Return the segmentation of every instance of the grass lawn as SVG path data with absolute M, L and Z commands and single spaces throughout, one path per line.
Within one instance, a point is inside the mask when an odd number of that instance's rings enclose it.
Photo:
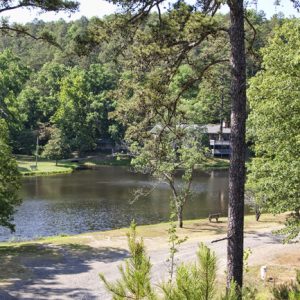
M 83 166 L 91 167 L 96 166 L 101 166 L 105 165 L 112 166 L 130 166 L 131 159 L 126 156 L 124 157 L 121 156 L 117 157 L 97 156 L 98 157 L 84 158 L 81 162 L 82 165 L 83 163 Z
M 66 173 L 71 173 L 77 165 L 76 163 L 64 162 L 58 162 L 58 165 L 56 165 L 56 162 L 47 160 L 39 159 L 37 167 L 36 169 L 36 166 L 34 157 L 26 156 L 16 156 L 17 161 L 18 165 L 18 168 L 22 175 L 26 176 L 45 175 L 57 174 Z
M 105 156 L 102 157 L 100 156 L 97 157 L 85 158 L 80 162 L 85 166 L 91 166 L 89 167 L 105 165 L 118 166 L 130 166 L 130 163 L 131 159 L 126 156 L 109 157 Z M 229 167 L 229 159 L 217 158 L 213 157 L 215 158 L 208 158 L 208 159 L 202 167 L 198 166 L 199 169 L 203 168 L 204 169 L 228 169 Z
M 228 169 L 229 167 L 230 162 L 229 159 L 226 159 L 213 157 L 211 159 L 210 157 L 204 165 L 204 168 L 207 169 Z

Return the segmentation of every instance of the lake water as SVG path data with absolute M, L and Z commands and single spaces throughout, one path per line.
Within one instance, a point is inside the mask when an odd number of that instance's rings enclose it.
M 23 202 L 15 216 L 16 233 L 11 235 L 7 229 L 0 229 L 0 240 L 28 239 L 61 234 L 74 234 L 91 231 L 106 230 L 128 226 L 133 218 L 139 224 L 149 224 L 169 220 L 169 204 L 170 192 L 167 184 L 157 182 L 148 176 L 131 172 L 128 168 L 103 166 L 102 169 L 78 171 L 71 174 L 42 177 L 30 177 L 24 178 L 21 193 Z M 193 187 L 193 197 L 186 205 L 184 212 L 184 219 L 193 219 L 203 217 L 207 217 L 210 212 L 221 212 L 224 216 L 227 215 L 228 192 L 228 171 L 223 171 L 196 172 Z M 134 190 L 142 188 L 148 190 L 156 188 L 146 196 L 139 199 L 132 204 L 133 194 Z

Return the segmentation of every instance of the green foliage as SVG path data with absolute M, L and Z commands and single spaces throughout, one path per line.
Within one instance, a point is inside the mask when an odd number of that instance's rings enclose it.
M 290 300 L 296 300 L 300 299 L 300 272 L 298 269 L 297 271 L 296 278 L 296 282 L 286 283 L 281 284 L 277 285 L 272 289 L 272 293 L 274 297 L 274 299 L 279 300 L 283 299 Z
M 56 160 L 56 164 L 57 164 L 57 160 L 61 159 L 66 158 L 70 155 L 70 148 L 66 141 L 66 139 L 62 134 L 61 130 L 57 128 L 52 128 L 51 132 L 51 136 L 48 142 L 44 148 L 43 155 L 43 156 L 47 158 Z
M 203 299 L 207 300 L 214 299 L 216 289 L 215 285 L 216 273 L 216 255 L 207 247 L 202 242 L 199 246 L 199 249 L 197 253 L 197 264 L 183 264 L 178 267 L 176 272 L 176 276 L 175 283 L 170 282 L 162 286 L 163 291 L 165 295 L 164 299 L 175 300 L 194 300 Z
M 35 132 L 30 129 L 21 129 L 23 130 L 18 130 L 13 132 L 11 135 L 11 142 L 13 150 L 13 153 L 18 154 L 22 154 L 31 155 L 34 153 L 36 146 L 36 136 Z
M 16 162 L 12 156 L 10 147 L 8 145 L 8 132 L 6 124 L 4 120 L 0 118 L 0 225 L 8 228 L 12 231 L 14 231 L 14 226 L 12 223 L 13 219 L 13 215 L 15 211 L 15 206 L 19 204 L 20 200 L 18 192 L 20 185 L 20 176 L 18 171 Z
M 61 129 L 68 138 L 74 150 L 82 147 L 82 152 L 95 147 L 96 140 L 100 138 L 111 138 L 116 141 L 122 141 L 126 127 L 132 134 L 168 122 L 167 110 L 171 111 L 178 105 L 179 113 L 176 117 L 178 123 L 196 123 L 219 122 L 220 118 L 228 119 L 230 108 L 228 104 L 229 77 L 227 60 L 229 47 L 226 33 L 217 29 L 228 26 L 228 16 L 216 15 L 212 18 L 203 14 L 198 9 L 179 1 L 170 11 L 161 14 L 151 13 L 146 20 L 142 18 L 133 26 L 126 26 L 129 15 L 111 15 L 102 19 L 94 18 L 89 20 L 84 17 L 78 20 L 69 22 L 62 20 L 51 22 L 35 20 L 25 25 L 15 25 L 19 32 L 0 30 L 0 51 L 8 51 L 5 60 L 9 62 L 11 71 L 2 86 L 0 94 L 10 91 L 5 97 L 6 109 L 1 103 L 1 110 L 9 111 L 11 118 L 8 123 L 10 132 L 11 143 L 14 152 L 30 154 L 34 151 L 30 131 L 37 130 L 39 122 L 52 124 Z M 103 75 L 108 76 L 104 81 L 112 86 L 105 91 L 114 90 L 119 83 L 121 87 L 112 95 L 107 93 L 105 101 L 102 96 L 83 101 L 88 117 L 83 119 L 89 123 L 76 138 L 77 126 L 66 131 L 66 125 L 58 115 L 64 116 L 61 106 L 64 101 L 62 89 L 73 68 L 85 74 L 92 83 L 80 88 L 86 94 L 91 92 L 90 85 L 102 86 Z M 256 27 L 255 54 L 263 46 L 272 28 L 279 23 L 278 19 L 267 20 L 259 13 L 251 12 L 247 16 Z M 49 6 L 50 1 L 44 1 L 41 8 L 48 10 L 72 10 L 77 6 L 67 1 L 55 1 Z M 251 57 L 249 74 L 254 74 L 260 65 Z M 117 105 L 119 118 L 118 123 L 110 118 Z M 254 31 L 248 26 L 246 39 L 251 40 Z M 99 65 L 98 71 L 91 72 L 91 65 Z M 37 1 L 32 1 L 29 6 L 35 10 Z M 67 114 L 66 123 L 71 122 L 71 116 Z M 155 117 L 159 114 L 164 118 L 164 122 Z M 222 110 L 221 99 L 224 95 L 224 104 Z M 33 40 L 28 34 L 42 40 Z M 137 113 L 138 108 L 143 108 L 141 114 Z M 17 1 L 6 2 L 8 6 Z M 204 67 L 211 64 L 203 74 Z M 52 44 L 45 43 L 44 38 L 51 42 Z M 79 104 L 78 115 L 82 114 Z M 5 70 L 7 66 L 2 66 L 0 70 Z M 134 101 L 126 101 L 132 96 Z M 135 124 L 131 125 L 133 115 Z M 12 25 L 6 22 L 5 27 Z M 76 120 L 76 112 L 72 113 Z M 184 116 L 179 119 L 180 112 Z
M 149 259 L 146 254 L 144 246 L 143 240 L 137 240 L 136 235 L 136 224 L 132 222 L 130 231 L 127 236 L 129 249 L 131 256 L 125 263 L 125 267 L 120 267 L 121 279 L 113 283 L 109 283 L 102 273 L 99 277 L 113 297 L 112 299 L 145 299 L 196 300 L 202 299 L 209 300 L 214 299 L 216 290 L 215 282 L 216 278 L 216 255 L 206 246 L 202 242 L 197 253 L 197 264 L 183 264 L 178 267 L 176 271 L 176 278 L 173 284 L 172 280 L 161 286 L 163 294 L 160 298 L 152 286 L 150 278 L 151 264 Z M 171 231 L 170 236 L 175 235 Z M 228 298 L 232 300 L 233 298 Z
M 226 292 L 225 296 L 222 297 L 222 300 L 238 300 L 240 299 L 239 295 L 237 291 L 238 288 L 236 282 L 232 280 L 230 284 L 230 286 L 228 290 Z
M 78 6 L 78 2 L 74 1 L 64 0 L 42 0 L 44 1 L 38 0 L 33 0 L 29 1 L 25 0 L 6 0 L 1 2 L 0 7 L 0 12 L 13 9 L 16 7 L 22 7 L 30 9 L 34 9 L 35 8 L 45 12 L 46 11 L 51 11 L 55 12 L 62 11 L 67 11 L 71 12 L 75 10 Z
M 104 66 L 98 64 L 94 64 L 86 71 L 75 67 L 70 72 L 62 81 L 61 87 L 59 108 L 52 119 L 70 141 L 71 147 L 80 151 L 81 153 L 88 150 L 92 150 L 95 146 L 96 137 L 105 136 L 108 132 L 110 124 L 108 120 L 108 114 L 112 107 L 112 102 L 108 96 L 108 91 L 113 89 L 115 80 L 114 74 Z
M 221 67 L 216 67 L 206 73 L 202 81 L 199 86 L 199 90 L 197 95 L 193 98 L 188 98 L 185 102 L 186 108 L 191 119 L 197 124 L 220 123 L 220 121 L 230 121 L 230 103 L 231 99 L 229 93 L 230 81 L 230 77 L 229 68 L 223 66 Z
M 134 43 L 129 46 L 128 55 L 123 62 L 125 71 L 122 76 L 119 86 L 114 95 L 118 100 L 116 111 L 113 115 L 127 128 L 125 137 L 134 158 L 132 162 L 137 171 L 148 173 L 169 185 L 172 192 L 172 198 L 178 214 L 179 226 L 182 227 L 182 218 L 183 208 L 191 193 L 191 186 L 195 165 L 203 163 L 206 158 L 206 150 L 204 142 L 204 131 L 199 127 L 194 127 L 189 118 L 184 102 L 186 98 L 193 97 L 197 90 L 197 84 L 200 80 L 207 61 L 201 61 L 201 57 L 206 56 L 206 52 L 197 57 L 184 48 L 191 44 L 195 43 L 215 33 L 219 24 L 217 19 L 208 18 L 200 13 L 192 13 L 191 7 L 185 3 L 179 2 L 174 9 L 160 16 L 154 15 L 143 25 L 137 28 Z M 208 63 L 220 57 L 216 54 L 209 56 Z M 190 64 L 186 63 L 190 58 Z
M 254 194 L 257 202 L 264 210 L 272 213 L 295 212 L 289 219 L 285 231 L 288 240 L 295 237 L 300 233 L 299 219 L 300 179 L 299 181 L 300 167 L 299 155 L 300 149 L 300 121 L 299 117 L 300 107 L 299 97 L 300 97 L 299 81 L 300 61 L 299 51 L 300 43 L 300 20 L 295 19 L 284 22 L 282 26 L 276 30 L 273 38 L 269 41 L 269 45 L 262 51 L 264 70 L 260 72 L 252 79 L 248 93 L 251 111 L 248 123 L 248 135 L 254 142 L 255 157 L 249 166 L 248 187 Z
M 121 279 L 114 283 L 109 283 L 103 274 L 99 274 L 100 278 L 105 285 L 108 291 L 112 293 L 113 297 L 112 299 L 118 300 L 119 299 L 133 299 L 137 300 L 146 299 L 153 300 L 157 298 L 151 286 L 150 277 L 151 265 L 150 260 L 145 251 L 144 243 L 142 239 L 137 240 L 136 233 L 136 225 L 133 221 L 131 224 L 130 231 L 127 235 L 129 249 L 131 257 L 125 261 L 125 267 L 120 266 L 119 268 L 121 275 Z
M 243 259 L 243 265 L 245 273 L 247 273 L 249 270 L 249 266 L 248 262 L 249 258 L 252 253 L 252 252 L 251 248 L 248 248 L 244 250 Z
M 207 70 L 227 61 L 228 49 L 228 39 L 220 29 L 224 24 L 224 18 L 217 16 L 213 18 L 198 11 L 183 1 L 173 3 L 170 10 L 163 14 L 152 14 L 146 20 L 142 19 L 133 26 L 134 30 L 128 34 L 132 37 L 132 43 L 127 44 L 126 55 L 121 61 L 124 71 L 114 96 L 118 101 L 114 117 L 127 128 L 125 137 L 134 158 L 132 162 L 136 170 L 148 173 L 169 185 L 172 193 L 172 199 L 178 215 L 179 227 L 183 226 L 182 217 L 184 205 L 191 195 L 191 187 L 195 165 L 202 165 L 208 156 L 204 137 L 205 133 L 202 127 L 195 125 L 195 122 L 202 124 L 206 121 L 202 116 L 193 117 L 193 107 L 190 103 L 197 97 L 198 91 Z M 116 27 L 120 25 L 116 20 L 108 20 L 109 24 Z M 221 112 L 217 109 L 218 114 L 214 119 L 219 119 Z M 129 21 L 125 19 L 120 21 Z
M 30 71 L 20 60 L 20 58 L 15 55 L 10 50 L 6 50 L 0 53 L 0 67 L 1 71 L 0 76 L 0 117 L 10 120 L 9 124 L 11 128 L 18 125 L 19 117 L 19 111 L 18 104 L 16 100 L 18 95 L 21 91 L 29 77 Z
M 175 271 L 175 255 L 178 251 L 178 246 L 183 243 L 187 240 L 187 237 L 183 238 L 179 238 L 178 234 L 177 236 L 177 231 L 176 226 L 174 222 L 174 219 L 176 215 L 176 211 L 175 211 L 173 203 L 171 203 L 171 211 L 170 222 L 170 226 L 168 230 L 168 242 L 170 247 L 169 250 L 169 259 L 168 257 L 167 261 L 169 264 L 169 273 L 170 279 L 169 277 L 169 282 L 172 282 L 174 273 Z
M 176 210 L 180 227 L 183 227 L 182 220 L 183 209 L 185 204 L 191 196 L 191 187 L 195 165 L 201 165 L 206 159 L 206 147 L 202 143 L 202 134 L 200 130 L 193 130 L 192 127 L 176 125 L 168 125 L 168 129 L 164 129 L 160 126 L 157 126 L 152 129 L 152 133 L 147 138 L 141 139 L 141 145 L 136 142 L 131 144 L 131 150 L 134 155 L 132 163 L 136 170 L 141 172 L 148 173 L 160 180 L 168 184 L 172 193 L 172 201 Z M 148 134 L 142 132 L 140 134 Z
M 258 290 L 254 287 L 244 286 L 241 292 L 235 281 L 232 280 L 230 284 L 230 286 L 228 290 L 227 288 L 225 295 L 224 295 L 220 298 L 223 300 L 238 300 L 242 298 L 244 300 L 252 300 L 256 299 L 257 291 Z

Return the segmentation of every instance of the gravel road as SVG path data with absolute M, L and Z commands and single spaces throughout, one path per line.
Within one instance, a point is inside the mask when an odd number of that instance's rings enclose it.
M 51 258 L 46 259 L 42 257 L 24 258 L 23 264 L 30 272 L 30 279 L 12 280 L 12 284 L 5 287 L 0 292 L 0 299 L 32 299 L 49 300 L 84 299 L 89 300 L 96 299 L 103 300 L 112 298 L 107 293 L 99 279 L 99 272 L 104 273 L 109 280 L 116 280 L 119 276 L 118 267 L 128 255 L 128 251 L 124 247 L 126 243 L 125 239 L 112 240 L 111 239 L 101 241 L 97 240 L 92 246 L 93 251 L 76 252 L 57 246 L 46 246 L 49 247 L 56 247 L 60 255 L 55 258 Z M 295 261 L 300 266 L 300 244 L 295 244 L 283 245 L 278 237 L 273 236 L 271 232 L 253 231 L 245 235 L 245 248 L 249 247 L 253 250 L 249 262 L 250 265 L 266 265 L 278 256 L 287 253 L 298 256 Z M 224 272 L 226 265 L 226 241 L 211 244 L 211 239 L 201 237 L 190 239 L 180 246 L 180 251 L 176 254 L 177 262 L 195 261 L 196 255 L 195 255 L 199 242 L 203 241 L 208 245 L 216 252 L 218 259 L 218 268 L 219 272 Z M 168 254 L 168 246 L 164 240 L 160 238 L 145 239 L 145 243 L 153 265 L 153 272 L 152 277 L 154 282 L 158 283 L 168 276 L 168 267 L 166 261 Z

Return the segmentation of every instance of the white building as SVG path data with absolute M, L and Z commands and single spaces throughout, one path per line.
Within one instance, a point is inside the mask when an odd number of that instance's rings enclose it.
M 231 148 L 230 139 L 231 129 L 224 121 L 221 128 L 221 124 L 209 124 L 205 125 L 189 124 L 181 124 L 179 128 L 184 128 L 190 130 L 188 131 L 200 130 L 204 133 L 208 133 L 209 142 L 209 146 L 211 150 L 213 156 L 224 157 L 228 157 L 231 153 Z M 155 125 L 150 132 L 154 134 L 158 134 L 161 129 L 162 131 L 162 125 Z
M 206 129 L 207 132 L 209 136 L 209 140 L 210 148 L 212 152 L 213 156 L 221 156 L 221 157 L 225 156 L 229 157 L 231 153 L 231 149 L 230 138 L 231 131 L 230 127 L 224 126 L 227 124 L 222 124 L 222 130 L 220 124 L 207 124 L 209 125 L 205 125 Z

